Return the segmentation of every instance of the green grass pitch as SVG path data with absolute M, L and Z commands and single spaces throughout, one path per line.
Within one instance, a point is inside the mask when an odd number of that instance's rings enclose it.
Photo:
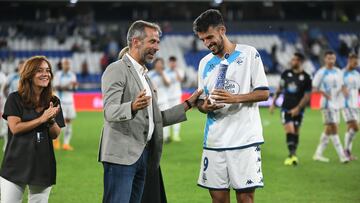
M 280 121 L 279 110 L 274 115 L 270 115 L 266 109 L 261 109 L 261 113 L 264 130 L 265 143 L 262 147 L 262 159 L 265 188 L 256 190 L 255 202 L 280 203 L 327 203 L 331 202 L 342 203 L 351 203 L 360 202 L 360 160 L 345 164 L 341 164 L 331 143 L 324 154 L 331 159 L 330 163 L 323 163 L 315 162 L 311 159 L 319 140 L 323 127 L 320 112 L 307 109 L 301 131 L 300 144 L 298 151 L 300 163 L 297 167 L 285 167 L 282 162 L 287 155 L 287 149 L 285 143 L 285 136 Z M 96 112 L 80 112 L 73 125 L 74 129 L 72 143 L 75 148 L 72 152 L 56 151 L 57 165 L 57 184 L 53 187 L 50 197 L 49 203 L 101 203 L 103 189 L 102 184 L 103 169 L 101 164 L 97 162 L 97 157 L 100 131 L 102 124 L 102 113 Z M 205 115 L 191 109 L 188 113 L 188 121 L 182 124 L 181 132 L 182 142 L 165 144 L 161 164 L 169 203 L 207 203 L 211 201 L 208 191 L 196 185 L 200 163 Z M 360 139 L 356 138 L 354 144 L 354 154 L 360 156 Z M 343 120 L 340 129 L 340 136 L 343 143 L 345 128 Z M 236 202 L 234 192 L 231 190 L 232 202 Z

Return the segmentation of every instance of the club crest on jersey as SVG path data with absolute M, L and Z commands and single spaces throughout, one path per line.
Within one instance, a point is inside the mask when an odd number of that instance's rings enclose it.
M 236 61 L 237 64 L 240 65 L 243 63 L 243 57 L 238 57 Z
M 235 81 L 226 79 L 224 85 L 224 89 L 226 90 L 232 94 L 238 94 L 240 91 L 240 85 L 237 83 Z

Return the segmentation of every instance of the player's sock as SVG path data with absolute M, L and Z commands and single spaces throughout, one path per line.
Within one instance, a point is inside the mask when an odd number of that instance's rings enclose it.
M 321 156 L 322 158 L 323 154 L 323 153 L 327 146 L 329 142 L 329 136 L 324 133 L 323 132 L 320 138 L 320 142 L 318 146 L 317 147 L 315 154 L 317 156 Z
M 299 134 L 294 134 L 295 136 L 295 153 L 296 155 L 296 151 L 298 147 L 299 143 Z
M 295 155 L 296 147 L 296 135 L 292 133 L 287 133 L 286 136 L 286 140 L 289 152 L 289 156 Z
M 64 143 L 65 145 L 69 145 L 70 143 L 70 142 L 72 135 L 72 125 L 71 123 L 67 123 L 64 130 Z
M 173 130 L 173 139 L 174 141 L 178 141 L 182 140 L 180 138 L 180 129 L 181 125 L 182 124 L 179 123 L 175 124 L 172 126 Z
M 351 127 L 345 134 L 344 141 L 344 146 L 345 150 L 348 150 L 350 152 L 351 151 L 353 138 L 355 137 L 356 133 Z
M 337 134 L 333 134 L 335 135 L 331 135 L 330 138 L 335 148 L 341 162 L 345 162 L 347 159 L 345 155 L 344 150 L 339 137 Z
M 163 138 L 165 143 L 171 142 L 170 141 L 170 126 L 166 126 L 168 127 L 164 127 L 163 130 Z

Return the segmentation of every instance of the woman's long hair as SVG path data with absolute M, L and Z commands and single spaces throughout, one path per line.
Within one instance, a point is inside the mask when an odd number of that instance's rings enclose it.
M 48 59 L 44 56 L 34 56 L 25 61 L 25 62 L 20 73 L 20 76 L 18 92 L 22 99 L 24 106 L 29 108 L 44 107 L 48 107 L 51 100 L 53 96 L 52 87 L 52 82 L 53 76 L 52 67 Z M 47 87 L 45 87 L 41 93 L 39 101 L 37 101 L 34 95 L 34 89 L 32 81 L 42 62 L 45 62 L 49 65 L 50 71 L 51 76 Z
M 118 55 L 118 59 L 122 59 L 123 56 L 128 52 L 129 52 L 129 46 L 124 47 L 121 51 L 120 51 Z

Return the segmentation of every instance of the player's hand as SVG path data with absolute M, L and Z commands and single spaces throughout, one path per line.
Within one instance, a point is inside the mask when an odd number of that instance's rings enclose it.
M 205 98 L 202 102 L 200 107 L 199 107 L 202 112 L 205 113 L 212 112 L 218 109 L 220 109 L 224 107 L 226 105 L 222 104 L 211 103 L 208 97 L 205 97 Z
M 270 104 L 269 110 L 270 114 L 273 114 L 274 113 L 275 105 L 273 103 L 271 106 Z
M 322 94 L 327 100 L 331 100 L 331 96 L 328 94 L 323 92 Z
M 42 114 L 40 118 L 42 123 L 44 123 L 56 117 L 56 116 L 59 112 L 60 111 L 60 107 L 59 105 L 55 106 L 54 107 L 53 102 L 50 102 L 49 108 L 45 110 L 43 114 Z
M 75 81 L 76 82 L 71 82 L 71 87 L 74 89 L 78 87 L 79 85 L 79 83 Z
M 294 117 L 298 116 L 300 112 L 300 108 L 296 107 L 295 107 L 289 111 L 290 115 L 293 117 Z
M 345 98 L 349 97 L 349 90 L 347 88 L 343 88 L 342 91 L 343 94 Z
M 187 99 L 190 103 L 192 107 L 197 105 L 197 102 L 199 97 L 203 92 L 203 90 L 201 89 L 197 89 L 197 90 L 193 92 L 191 96 Z
M 211 96 L 210 96 L 215 102 L 216 103 L 225 103 L 229 104 L 233 103 L 237 103 L 237 100 L 236 95 L 232 94 L 229 92 L 223 89 L 216 89 L 211 92 Z
M 135 100 L 133 101 L 131 105 L 131 109 L 132 111 L 136 111 L 146 108 L 148 105 L 149 107 L 151 97 L 150 96 L 146 96 L 146 91 L 145 89 L 141 91 L 140 92 L 137 96 Z

